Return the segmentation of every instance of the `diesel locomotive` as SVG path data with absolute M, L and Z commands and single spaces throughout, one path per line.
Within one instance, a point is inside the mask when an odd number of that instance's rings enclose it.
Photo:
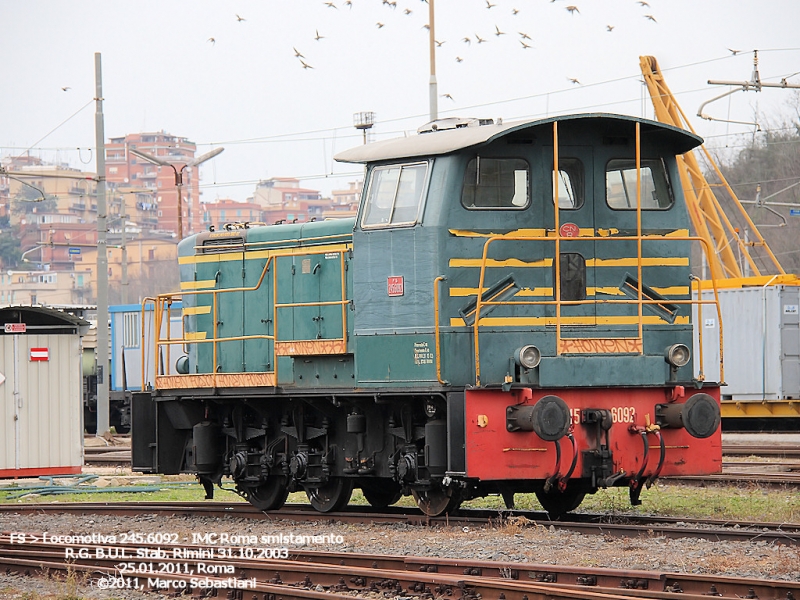
M 263 226 L 232 224 L 184 239 L 179 246 L 181 292 L 154 297 L 157 319 L 169 319 L 176 302 L 182 302 L 182 332 L 157 336 L 158 368 L 153 388 L 133 394 L 133 468 L 151 473 L 195 472 L 210 496 L 223 477 L 232 479 L 238 492 L 262 511 L 281 507 L 290 491 L 304 490 L 314 508 L 325 513 L 344 507 L 356 487 L 373 506 L 384 507 L 409 494 L 427 515 L 440 515 L 475 497 L 498 493 L 511 508 L 515 493 L 533 492 L 552 516 L 568 512 L 601 487 L 629 487 L 631 502 L 638 505 L 641 490 L 659 477 L 712 474 L 721 471 L 720 382 L 706 381 L 693 342 L 693 322 L 719 310 L 715 298 L 692 301 L 692 249 L 703 241 L 691 235 L 676 159 L 703 141 L 687 131 L 641 118 L 606 114 L 583 114 L 517 122 L 470 119 L 436 120 L 409 137 L 372 143 L 340 153 L 337 161 L 365 164 L 365 186 L 356 218 Z

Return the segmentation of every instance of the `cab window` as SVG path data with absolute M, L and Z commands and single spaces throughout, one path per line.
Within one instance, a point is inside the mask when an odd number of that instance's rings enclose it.
M 412 225 L 418 222 L 428 168 L 427 162 L 410 164 L 376 167 L 371 171 L 362 223 L 364 228 L 395 225 Z
M 624 210 L 637 210 L 637 174 L 635 161 L 631 159 L 615 159 L 607 162 L 606 173 L 606 200 L 609 207 L 613 209 Z M 641 210 L 669 209 L 673 202 L 672 195 L 664 164 L 661 160 L 653 159 L 642 159 L 640 163 L 641 177 Z
M 576 158 L 563 158 L 559 157 L 559 170 L 555 177 L 558 191 L 558 201 L 559 209 L 565 210 L 578 209 L 584 204 L 584 167 L 582 162 Z M 553 198 L 555 204 L 555 187 L 554 185 Z
M 489 158 L 475 157 L 469 161 L 465 173 L 461 201 L 464 208 L 477 210 L 486 209 L 503 209 L 518 210 L 526 208 L 530 203 L 530 169 L 526 160 L 514 158 Z

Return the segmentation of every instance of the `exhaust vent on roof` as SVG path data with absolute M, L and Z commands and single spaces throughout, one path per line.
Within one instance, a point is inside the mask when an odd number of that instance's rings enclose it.
M 457 118 L 452 116 L 451 118 L 440 119 L 432 121 L 418 128 L 417 133 L 421 134 L 462 128 L 467 127 L 472 127 L 488 125 L 498 125 L 502 124 L 502 119 Z

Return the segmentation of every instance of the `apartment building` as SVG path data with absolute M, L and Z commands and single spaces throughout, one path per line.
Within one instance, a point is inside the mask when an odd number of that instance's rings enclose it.
M 95 301 L 93 265 L 79 270 L 61 271 L 40 270 L 32 271 L 6 270 L 0 273 L 0 305 L 84 305 Z
M 202 213 L 200 207 L 199 171 L 197 167 L 182 168 L 194 159 L 197 145 L 186 138 L 172 135 L 164 131 L 150 133 L 138 133 L 110 139 L 106 146 L 106 180 L 117 189 L 142 189 L 151 191 L 153 196 L 152 210 L 159 230 L 178 232 L 178 198 L 181 197 L 183 237 L 201 230 Z M 138 150 L 174 165 L 174 168 L 153 164 L 131 153 L 131 149 Z M 180 178 L 180 190 L 176 183 L 176 171 Z

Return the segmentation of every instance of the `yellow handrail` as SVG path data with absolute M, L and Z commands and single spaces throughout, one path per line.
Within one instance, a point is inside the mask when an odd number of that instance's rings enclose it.
M 437 276 L 434 280 L 433 301 L 434 299 L 434 319 L 435 341 L 436 365 L 436 371 L 437 381 L 443 385 L 447 385 L 448 382 L 442 379 L 441 375 L 440 344 L 440 322 L 439 315 L 440 311 L 439 306 L 439 283 L 447 279 L 443 276 Z
M 635 304 L 639 305 L 638 318 L 639 340 L 643 337 L 643 316 L 642 307 L 647 304 L 663 304 L 664 300 L 645 300 L 642 291 L 641 269 L 639 281 L 639 294 L 636 300 L 623 299 L 562 301 L 558 292 L 558 286 L 554 290 L 554 300 L 483 301 L 481 292 L 485 287 L 485 279 L 489 247 L 493 242 L 502 241 L 554 241 L 558 243 L 560 236 L 526 236 L 498 234 L 488 237 L 484 243 L 481 261 L 473 329 L 476 386 L 480 386 L 480 352 L 479 333 L 481 309 L 485 306 L 532 305 L 556 305 L 556 315 L 557 355 L 561 354 L 559 346 L 561 329 L 560 306 L 568 306 L 598 304 Z M 667 238 L 659 236 L 640 236 L 605 237 L 601 236 L 583 236 L 579 238 L 562 238 L 567 242 L 575 241 L 579 242 L 603 240 L 608 241 L 619 241 L 648 240 L 701 242 L 707 253 L 711 251 L 710 244 L 705 238 L 696 236 L 675 236 Z M 720 350 L 720 380 L 724 381 L 722 316 L 719 301 L 718 290 L 716 278 L 712 278 L 714 300 L 702 300 L 699 295 L 697 299 L 679 300 L 668 300 L 672 304 L 715 304 L 720 328 L 719 334 Z M 699 367 L 700 377 L 703 378 L 703 353 L 701 344 L 700 348 Z M 639 256 L 639 266 L 643 257 Z M 554 271 L 558 273 L 558 267 Z
M 160 336 L 160 317 L 157 316 L 155 343 L 156 356 L 161 346 L 166 346 L 168 353 L 172 345 L 212 343 L 212 362 L 215 373 L 218 365 L 218 345 L 225 342 L 258 339 L 276 340 L 278 321 L 278 310 L 282 308 L 337 306 L 342 306 L 342 336 L 341 340 L 344 345 L 344 352 L 347 352 L 347 305 L 351 302 L 347 297 L 345 260 L 344 254 L 347 250 L 335 250 L 339 255 L 341 278 L 341 300 L 331 301 L 280 303 L 274 301 L 278 295 L 277 269 L 273 269 L 273 335 L 266 334 L 218 337 L 218 326 L 219 294 L 256 291 L 261 287 L 275 256 L 268 257 L 256 284 L 252 286 L 209 290 L 189 290 L 171 294 L 162 294 L 149 300 L 153 301 L 157 313 L 161 310 L 164 304 L 182 300 L 183 296 L 212 295 L 211 308 L 213 320 L 211 339 L 186 339 L 186 332 L 182 330 L 180 339 L 173 339 L 169 330 L 165 339 Z M 331 254 L 331 249 L 323 247 L 318 249 L 308 249 L 310 255 Z M 273 345 L 272 370 L 277 379 L 278 362 L 276 350 Z M 141 336 L 144 341 L 144 328 Z M 144 376 L 144 360 L 143 362 L 143 378 Z

